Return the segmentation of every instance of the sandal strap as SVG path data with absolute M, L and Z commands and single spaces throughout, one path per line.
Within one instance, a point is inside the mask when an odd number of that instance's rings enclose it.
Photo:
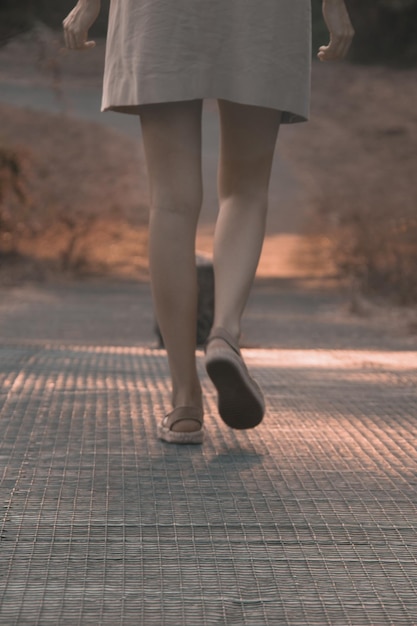
M 239 345 L 234 337 L 225 329 L 221 327 L 217 327 L 212 329 L 209 336 L 206 341 L 205 346 L 206 352 L 208 346 L 211 341 L 217 339 L 221 339 L 225 341 L 240 357 L 241 355 Z
M 163 422 L 164 426 L 171 430 L 174 425 L 178 422 L 185 420 L 193 420 L 197 422 L 202 426 L 203 424 L 203 412 L 200 408 L 192 406 L 179 406 L 169 413 L 164 417 Z

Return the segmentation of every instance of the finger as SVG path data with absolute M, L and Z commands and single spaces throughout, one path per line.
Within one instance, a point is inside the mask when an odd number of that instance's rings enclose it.
M 88 35 L 88 31 L 84 31 L 84 32 L 77 36 L 77 45 L 78 49 L 82 50 L 86 50 L 95 47 L 96 43 L 92 40 L 87 40 Z
M 323 45 L 319 50 L 317 54 L 317 58 L 318 57 L 320 61 L 325 61 L 326 59 L 326 53 L 325 48 Z
M 349 31 L 349 32 L 346 37 L 345 42 L 344 48 L 343 52 L 345 58 L 346 57 L 348 53 L 352 43 L 353 36 L 354 36 L 352 31 Z
M 329 61 L 327 60 L 332 60 L 334 51 L 335 41 L 334 37 L 330 32 L 330 38 L 329 43 L 325 46 L 321 46 L 320 48 L 321 56 L 322 60 Z
M 348 52 L 352 42 L 354 35 L 354 30 L 349 20 L 344 24 L 343 34 L 341 36 L 341 48 L 340 52 L 341 58 L 345 58 Z
M 335 42 L 335 47 L 333 52 L 334 56 L 333 58 L 336 60 L 343 58 L 343 51 L 345 46 L 345 42 L 344 38 L 338 37 L 336 43 Z
M 339 37 L 331 36 L 328 46 L 323 47 L 324 55 L 323 56 L 324 60 L 336 60 L 340 56 L 341 43 Z
M 351 44 L 353 36 L 353 30 L 349 30 L 342 35 L 335 37 L 334 35 L 330 37 L 330 43 L 326 46 L 321 46 L 319 49 L 318 58 L 323 61 L 336 60 L 342 59 L 346 56 Z
M 82 50 L 84 49 L 85 41 L 86 38 L 85 35 L 80 35 L 80 33 L 76 32 L 75 34 L 74 32 L 74 37 L 75 49 L 78 50 Z
M 77 48 L 81 49 L 84 48 L 87 38 L 87 32 L 85 31 L 81 31 L 83 32 L 77 32 L 75 35 L 75 39 L 77 46 Z
M 341 40 L 337 47 L 334 51 L 334 57 L 332 57 L 336 60 L 341 60 L 345 58 L 347 51 L 349 47 L 349 42 L 346 41 L 346 39 L 342 39 L 344 40 Z
M 70 14 L 63 20 L 63 24 L 64 34 L 65 44 L 67 48 L 70 48 L 70 36 L 69 38 L 71 19 L 71 14 Z
M 321 61 L 327 61 L 332 60 L 333 56 L 331 55 L 333 54 L 331 50 L 329 45 L 327 46 L 321 46 L 319 50 L 318 56 Z
M 350 47 L 350 41 L 345 41 L 345 42 L 342 49 L 340 54 L 341 54 L 340 58 L 343 59 L 347 56 L 348 51 Z
M 68 38 L 68 34 L 66 29 L 64 26 L 63 36 L 64 34 L 64 40 L 66 48 L 70 47 L 69 46 Z
M 334 60 L 339 59 L 343 46 L 343 38 L 339 35 L 331 37 L 330 45 L 331 49 L 331 58 Z
M 87 41 L 83 46 L 78 48 L 79 51 L 85 51 L 89 49 L 94 47 L 96 45 L 94 41 Z
M 77 46 L 74 34 L 71 32 L 69 32 L 68 35 L 70 47 L 72 49 L 76 49 L 77 47 Z

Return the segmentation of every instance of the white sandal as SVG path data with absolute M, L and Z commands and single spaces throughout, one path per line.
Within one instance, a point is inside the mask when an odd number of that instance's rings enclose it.
M 199 444 L 203 442 L 204 435 L 203 422 L 203 411 L 200 407 L 186 406 L 181 406 L 176 408 L 165 416 L 158 428 L 158 437 L 163 440 L 170 443 L 187 444 Z M 188 432 L 173 430 L 173 426 L 177 423 L 184 420 L 193 420 L 199 423 L 200 428 L 194 431 Z

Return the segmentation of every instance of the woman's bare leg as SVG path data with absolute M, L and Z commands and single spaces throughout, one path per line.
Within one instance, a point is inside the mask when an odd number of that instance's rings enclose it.
M 172 381 L 172 406 L 202 406 L 201 389 L 197 374 L 195 354 L 196 346 L 197 280 L 195 261 L 195 240 L 197 223 L 202 203 L 201 132 L 202 100 L 184 101 L 144 105 L 139 108 L 150 191 L 150 211 L 149 256 L 152 290 L 156 316 L 167 351 Z M 192 431 L 198 429 L 198 424 L 192 420 L 182 420 L 172 428 L 183 431 Z
M 240 321 L 253 282 L 263 243 L 268 202 L 268 190 L 274 152 L 282 113 L 275 109 L 241 104 L 219 99 L 220 128 L 221 132 L 219 165 L 218 170 L 218 187 L 220 210 L 215 232 L 214 249 L 215 293 L 215 312 L 214 327 L 223 327 L 238 339 L 240 332 Z

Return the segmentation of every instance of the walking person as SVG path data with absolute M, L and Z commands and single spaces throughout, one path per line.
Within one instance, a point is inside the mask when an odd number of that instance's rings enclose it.
M 159 426 L 159 438 L 172 443 L 201 443 L 203 439 L 203 400 L 196 365 L 197 283 L 195 257 L 196 228 L 202 203 L 201 128 L 203 98 L 217 98 L 220 127 L 220 151 L 217 176 L 219 204 L 214 240 L 215 309 L 213 326 L 205 347 L 205 363 L 208 374 L 217 390 L 219 415 L 229 427 L 240 429 L 253 428 L 259 424 L 265 412 L 265 403 L 261 389 L 248 371 L 239 348 L 241 319 L 255 275 L 264 239 L 271 168 L 280 124 L 304 122 L 309 115 L 311 52 L 311 0 L 134 0 L 111 0 L 104 69 L 102 111 L 111 110 L 140 116 L 150 193 L 149 258 L 152 293 L 157 320 L 167 352 L 172 384 L 172 409 Z M 343 0 L 323 0 L 323 15 L 330 34 L 330 43 L 319 48 L 318 56 L 321 61 L 341 59 L 347 54 L 353 34 L 353 29 Z M 87 50 L 96 44 L 88 39 L 88 30 L 99 15 L 101 0 L 80 0 L 63 22 L 66 47 L 76 50 Z

